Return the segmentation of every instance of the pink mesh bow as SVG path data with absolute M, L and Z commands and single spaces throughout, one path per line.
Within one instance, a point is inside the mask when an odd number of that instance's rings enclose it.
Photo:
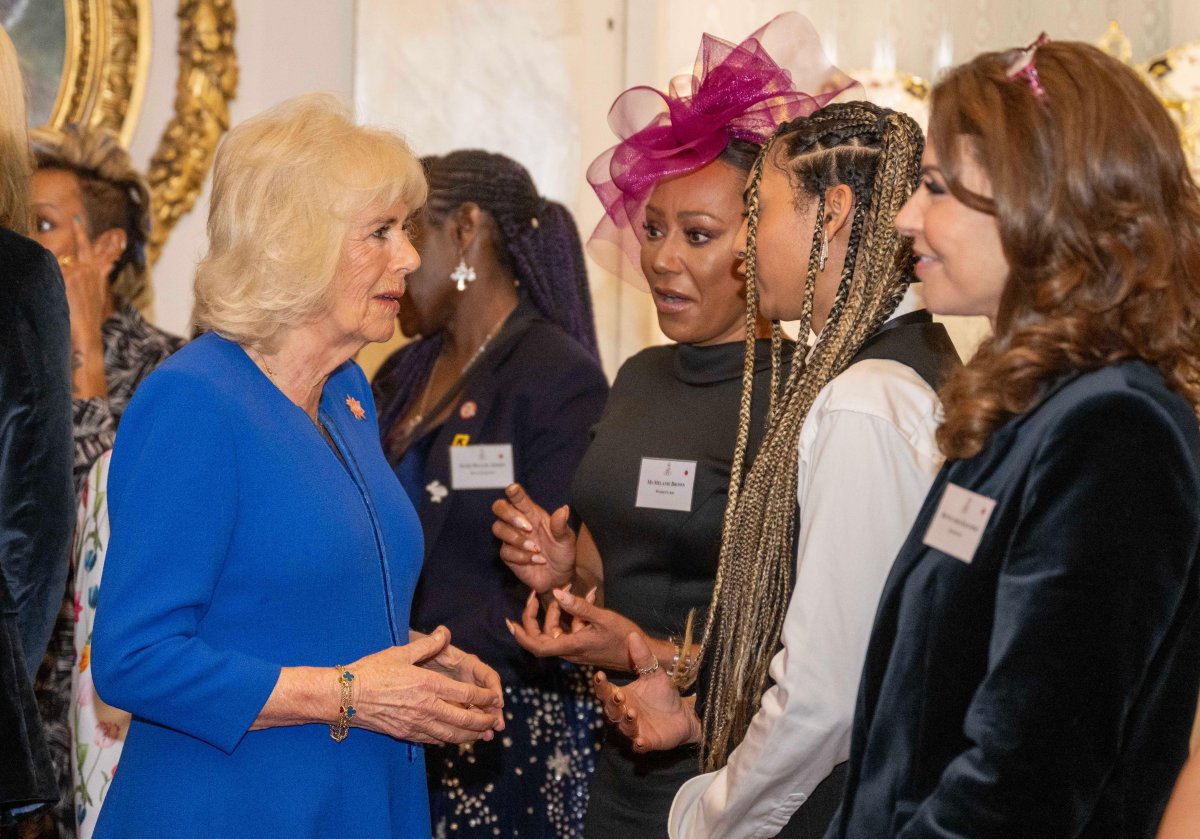
M 1024 80 L 1029 86 L 1035 97 L 1040 99 L 1046 97 L 1046 92 L 1041 82 L 1035 62 L 1038 48 L 1050 42 L 1050 37 L 1043 31 L 1036 40 L 1022 51 L 1007 69 L 1006 73 L 1008 80 Z
M 589 240 L 587 250 L 602 268 L 645 287 L 639 259 L 645 205 L 655 184 L 661 179 L 690 173 L 717 159 L 732 137 L 763 144 L 783 122 L 813 113 L 857 83 L 828 61 L 812 23 L 797 13 L 781 14 L 737 45 L 707 34 L 703 35 L 693 74 L 675 77 L 666 93 L 644 85 L 622 92 L 609 111 L 609 124 L 622 142 L 602 153 L 588 168 L 587 178 L 603 205 L 605 213 Z

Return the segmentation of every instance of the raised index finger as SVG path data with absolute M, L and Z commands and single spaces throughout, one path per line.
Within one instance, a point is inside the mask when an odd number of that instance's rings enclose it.
M 76 258 L 83 261 L 90 260 L 92 253 L 92 246 L 84 223 L 81 216 L 75 215 L 72 218 L 72 233 L 74 244 Z

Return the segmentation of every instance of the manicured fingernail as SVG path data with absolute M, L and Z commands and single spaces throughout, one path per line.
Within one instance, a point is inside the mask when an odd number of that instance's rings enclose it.
M 589 591 L 586 596 L 586 599 L 590 602 L 594 602 L 598 587 L 594 586 Z
M 538 554 L 534 553 L 530 558 L 530 564 L 540 565 L 544 565 L 548 564 L 546 558 Z
M 560 603 L 569 604 L 572 596 L 562 589 L 554 589 L 553 595 Z
M 513 623 L 509 619 L 505 619 L 505 623 L 507 628 L 511 635 L 515 635 L 515 627 Z
M 519 528 L 528 532 L 532 530 L 532 526 L 526 519 L 522 517 L 518 517 L 516 521 Z
M 537 551 L 538 545 L 537 543 L 531 540 L 525 540 L 522 546 L 526 551 L 535 552 Z

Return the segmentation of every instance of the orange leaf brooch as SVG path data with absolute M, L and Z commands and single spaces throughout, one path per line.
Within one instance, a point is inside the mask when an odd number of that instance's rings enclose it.
M 365 417 L 365 411 L 359 401 L 351 396 L 347 395 L 345 403 L 356 420 L 363 420 Z

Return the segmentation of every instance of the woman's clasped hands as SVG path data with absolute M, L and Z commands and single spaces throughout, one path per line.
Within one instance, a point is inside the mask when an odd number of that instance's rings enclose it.
M 503 730 L 503 692 L 498 674 L 474 655 L 468 654 L 450 644 L 450 631 L 443 626 L 427 636 L 412 631 L 408 645 L 391 647 L 363 658 L 346 668 L 354 674 L 353 702 L 356 712 L 351 724 L 403 740 L 431 744 L 466 743 L 481 739 L 492 740 L 495 732 Z

